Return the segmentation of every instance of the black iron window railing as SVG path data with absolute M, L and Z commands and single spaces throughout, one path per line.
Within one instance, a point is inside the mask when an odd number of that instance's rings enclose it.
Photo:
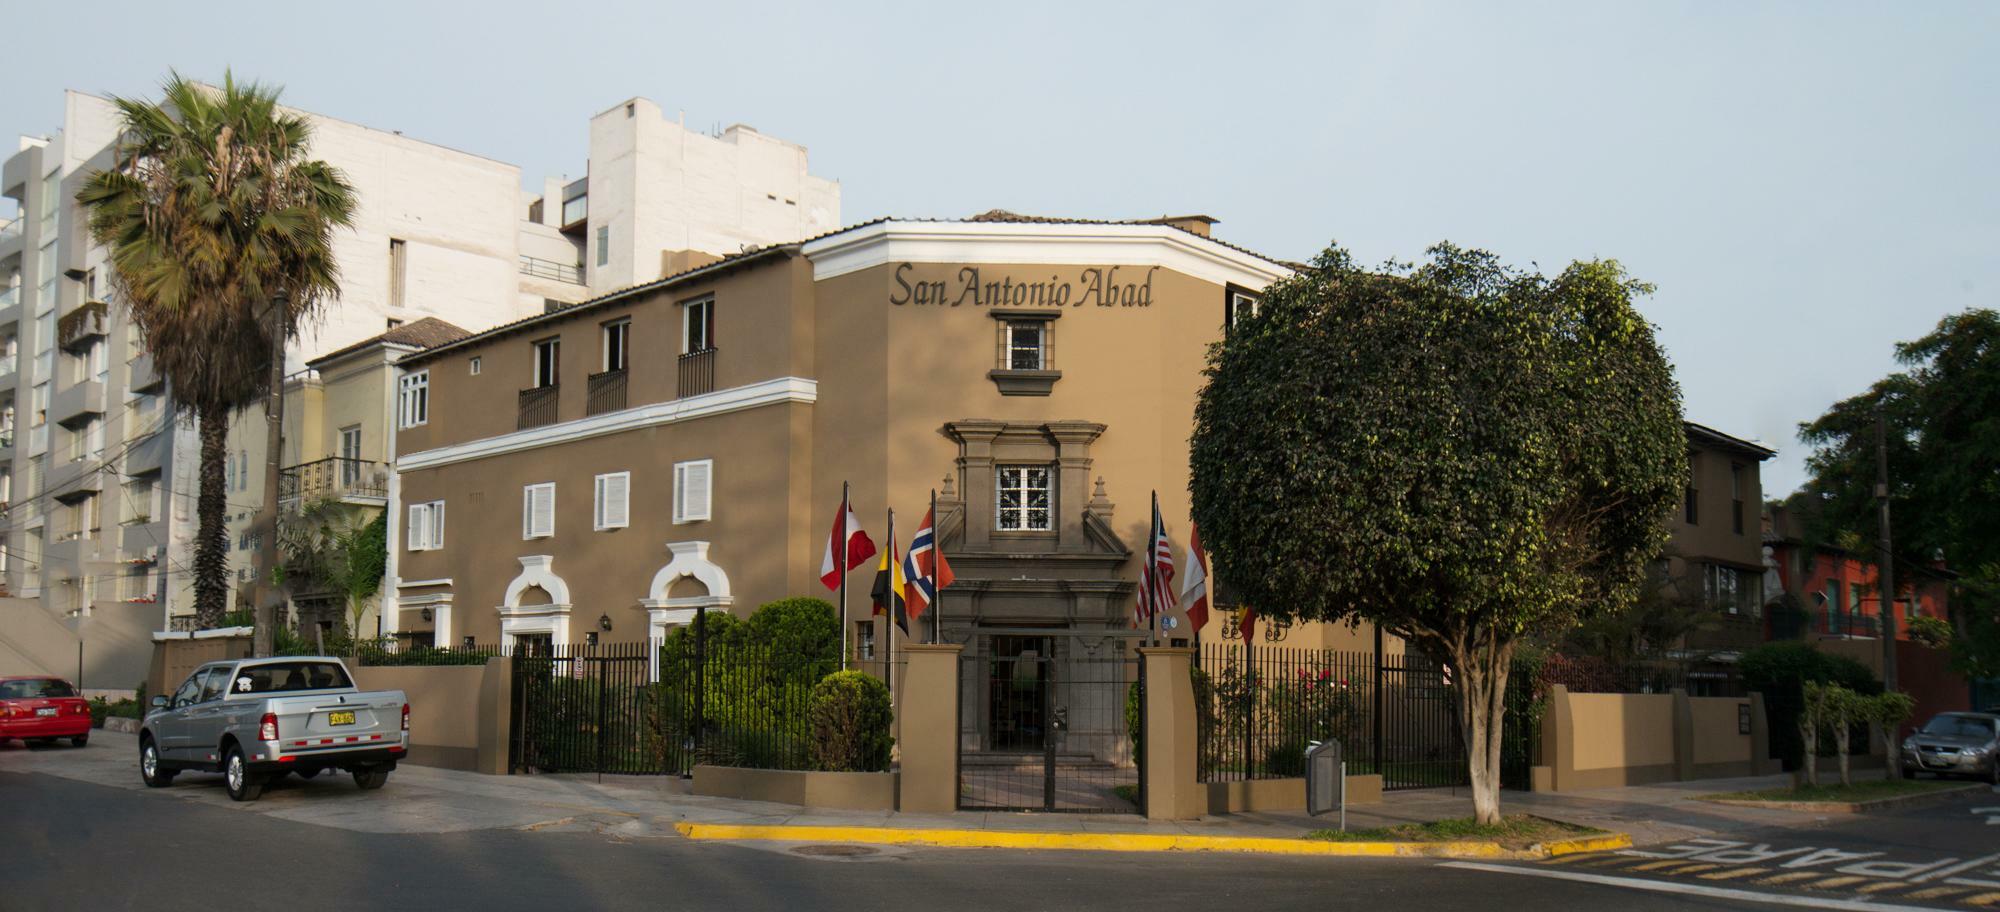
M 591 375 L 588 379 L 586 415 L 595 415 L 625 409 L 627 405 L 627 370 L 619 369 Z
M 683 398 L 712 392 L 715 388 L 715 361 L 717 349 L 709 348 L 680 355 L 678 362 L 678 373 L 677 396 Z
M 387 492 L 387 472 L 376 461 L 344 457 L 328 457 L 280 469 L 280 500 L 286 502 L 312 502 L 349 497 L 384 498 Z
M 559 385 L 551 385 L 521 390 L 519 396 L 519 409 L 517 429 L 526 429 L 551 424 L 557 421 L 558 410 L 557 408 Z

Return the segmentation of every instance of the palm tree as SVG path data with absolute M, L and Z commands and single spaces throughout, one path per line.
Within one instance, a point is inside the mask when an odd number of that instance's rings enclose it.
M 365 637 L 360 625 L 372 598 L 379 592 L 386 568 L 387 550 L 386 513 L 330 499 L 310 503 L 280 518 L 278 529 L 282 581 L 295 596 L 334 594 L 342 598 L 347 622 L 344 634 L 356 645 Z
M 114 282 L 179 410 L 198 419 L 200 466 L 194 570 L 196 616 L 204 626 L 218 622 L 226 606 L 227 584 L 224 472 L 229 417 L 268 391 L 272 351 L 270 307 L 281 302 L 284 332 L 289 339 L 339 292 L 332 243 L 335 228 L 349 225 L 356 205 L 352 189 L 337 170 L 322 161 L 305 159 L 311 128 L 301 116 L 278 107 L 278 90 L 226 77 L 220 90 L 171 74 L 159 102 L 116 98 L 124 127 L 113 168 L 92 174 L 78 195 L 94 240 L 110 249 Z

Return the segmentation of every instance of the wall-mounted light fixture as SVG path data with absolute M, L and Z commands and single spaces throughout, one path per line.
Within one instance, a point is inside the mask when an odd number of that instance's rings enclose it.
M 613 625 L 612 621 L 607 614 L 601 614 L 598 624 L 600 630 L 608 632 L 613 629 Z

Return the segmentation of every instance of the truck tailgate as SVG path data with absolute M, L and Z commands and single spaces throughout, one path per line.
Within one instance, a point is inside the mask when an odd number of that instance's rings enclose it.
M 364 692 L 269 698 L 269 711 L 277 715 L 281 749 L 286 752 L 373 747 L 403 744 L 402 709 L 406 701 L 402 691 Z

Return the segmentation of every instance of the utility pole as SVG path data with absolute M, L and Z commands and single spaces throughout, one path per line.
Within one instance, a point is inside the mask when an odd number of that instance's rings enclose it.
M 1896 591 L 1893 564 L 1885 417 L 1878 405 L 1876 417 L 1877 478 L 1875 488 L 1879 521 L 1878 566 L 1878 588 L 1883 646 L 1883 680 L 1885 691 L 1897 691 L 1897 662 L 1896 647 L 1897 625 L 1894 611 Z
M 280 294 L 270 299 L 267 316 L 270 347 L 269 387 L 265 408 L 267 424 L 266 469 L 258 521 L 259 541 L 254 592 L 255 606 L 254 655 L 260 657 L 273 655 L 280 587 L 273 581 L 278 559 L 277 527 L 283 435 L 286 308 L 284 295 Z

